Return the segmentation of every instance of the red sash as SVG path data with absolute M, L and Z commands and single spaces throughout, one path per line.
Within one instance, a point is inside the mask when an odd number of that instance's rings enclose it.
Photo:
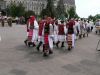
M 45 44 L 49 44 L 48 37 L 48 35 L 44 35 L 44 42 Z
M 48 34 L 46 35 L 44 35 L 44 50 L 48 52 L 49 48 L 49 43 Z

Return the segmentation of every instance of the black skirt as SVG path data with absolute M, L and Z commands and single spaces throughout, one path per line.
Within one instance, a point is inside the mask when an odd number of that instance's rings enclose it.
M 68 34 L 73 34 L 74 33 L 74 29 L 72 28 L 68 28 Z

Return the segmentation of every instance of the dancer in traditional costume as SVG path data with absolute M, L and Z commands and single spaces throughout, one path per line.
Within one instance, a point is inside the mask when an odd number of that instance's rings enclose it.
M 79 20 L 78 19 L 75 21 L 75 25 L 76 33 L 76 39 L 78 39 L 80 28 Z
M 75 40 L 74 29 L 75 22 L 72 18 L 67 24 L 68 32 L 67 38 L 68 48 L 69 52 L 73 47 L 74 49 L 75 44 Z
M 64 47 L 65 35 L 64 25 L 64 21 L 61 21 L 61 24 L 58 24 L 58 43 L 57 41 L 56 45 L 58 48 L 59 46 L 60 41 L 62 43 L 61 46 L 62 47 Z
M 38 22 L 37 24 L 36 20 L 34 16 L 31 16 L 28 21 L 27 24 L 27 34 L 28 38 L 24 41 L 27 46 L 28 44 L 29 48 L 32 44 L 33 48 L 35 46 L 34 42 L 35 42 L 37 38 L 37 34 L 38 30 L 37 32 L 38 28 Z
M 50 48 L 50 36 L 49 38 L 50 30 L 51 19 L 52 18 L 48 17 L 44 26 L 44 38 L 43 51 L 43 56 L 48 56 L 48 55 L 53 53 Z M 52 44 L 52 43 L 51 42 L 51 44 Z
M 39 43 L 37 47 L 37 50 L 40 51 L 40 47 L 43 43 L 43 39 L 44 41 L 43 36 L 43 30 L 45 23 L 46 20 L 44 19 L 39 21 L 39 26 L 38 37 L 38 41 Z
M 35 47 L 35 43 L 36 44 L 38 40 L 38 36 L 39 26 L 37 21 L 36 20 L 35 18 L 34 21 L 34 26 L 32 39 L 33 44 Z
M 54 43 L 55 45 L 58 41 L 58 23 L 57 19 L 54 23 Z

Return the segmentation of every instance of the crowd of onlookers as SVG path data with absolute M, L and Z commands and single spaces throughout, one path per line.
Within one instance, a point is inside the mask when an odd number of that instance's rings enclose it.
M 25 19 L 22 15 L 22 17 L 16 17 L 14 18 L 10 16 L 0 16 L 0 22 L 2 27 L 4 27 L 7 23 L 8 26 L 12 27 L 12 23 L 21 24 L 21 25 L 25 24 Z
M 4 27 L 7 22 L 8 26 L 12 27 L 12 17 L 8 16 L 10 17 L 4 16 L 0 16 L 0 22 L 2 27 Z

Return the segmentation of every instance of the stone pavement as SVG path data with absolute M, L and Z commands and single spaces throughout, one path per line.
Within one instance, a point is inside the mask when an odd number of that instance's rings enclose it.
M 77 40 L 75 49 L 72 50 L 74 51 L 68 52 L 65 48 L 63 49 L 59 49 L 55 48 L 54 53 L 54 54 L 49 57 L 46 58 L 42 57 L 42 52 L 36 52 L 38 51 L 34 48 L 29 48 L 25 46 L 23 42 L 26 36 L 25 30 L 25 26 L 21 25 L 14 25 L 12 28 L 8 27 L 3 27 L 5 28 L 0 27 L 0 35 L 1 39 L 0 44 L 0 75 L 100 75 L 100 53 L 95 51 L 97 44 L 97 43 L 100 38 L 100 36 L 98 36 L 93 33 L 90 34 L 88 38 L 87 37 L 79 40 Z

